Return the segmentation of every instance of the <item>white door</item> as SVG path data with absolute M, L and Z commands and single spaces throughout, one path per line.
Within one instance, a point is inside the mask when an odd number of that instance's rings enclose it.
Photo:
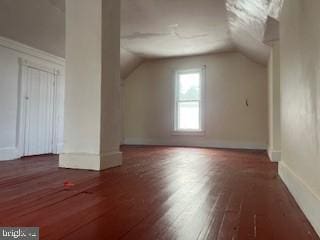
M 24 107 L 25 111 L 24 142 L 24 156 L 37 155 L 51 153 L 53 154 L 54 132 L 55 89 L 55 78 L 54 74 L 46 71 L 30 67 L 27 67 L 26 76 L 26 90 Z

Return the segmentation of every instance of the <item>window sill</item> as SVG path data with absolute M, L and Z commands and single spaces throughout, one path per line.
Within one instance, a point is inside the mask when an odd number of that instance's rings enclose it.
M 180 131 L 176 130 L 172 132 L 172 135 L 177 136 L 204 136 L 205 134 L 205 132 L 203 131 Z

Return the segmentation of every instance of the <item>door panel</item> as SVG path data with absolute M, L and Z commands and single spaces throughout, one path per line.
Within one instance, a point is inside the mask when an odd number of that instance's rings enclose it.
M 55 91 L 55 79 L 54 74 L 34 68 L 28 67 L 27 74 L 25 106 L 26 111 L 25 120 L 25 127 L 24 156 L 44 154 L 53 152 L 54 124 L 54 113 Z

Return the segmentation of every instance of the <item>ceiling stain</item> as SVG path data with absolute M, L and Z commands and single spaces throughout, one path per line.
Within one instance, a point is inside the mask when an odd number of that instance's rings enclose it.
M 234 50 L 234 44 L 232 43 L 229 31 L 225 7 L 225 0 L 200 0 L 196 1 L 192 0 L 133 0 L 122 0 L 121 25 L 121 46 L 134 53 L 145 58 L 161 58 L 187 56 Z
M 178 39 L 181 39 L 188 40 L 206 37 L 210 34 L 206 33 L 203 33 L 191 35 L 183 34 L 179 32 L 178 26 L 177 24 L 175 25 L 171 25 L 168 27 L 172 29 L 171 30 L 170 32 L 163 33 L 135 32 L 132 34 L 121 36 L 121 39 L 126 40 L 148 39 L 151 38 L 163 37 L 170 36 L 170 35 L 174 36 Z
M 121 35 L 121 39 L 129 40 L 144 39 L 152 38 L 157 37 L 161 37 L 170 35 L 170 33 L 153 33 L 137 32 L 132 33 L 134 34 L 130 34 L 122 36 Z
M 65 13 L 65 0 L 49 0 L 49 1 L 55 8 L 64 13 Z
M 207 37 L 209 35 L 208 33 L 204 33 L 191 35 L 188 36 L 180 33 L 178 27 L 179 29 L 179 25 L 177 24 L 175 24 L 168 27 L 171 28 L 171 34 L 175 36 L 179 39 L 186 40 L 190 40 L 194 39 Z

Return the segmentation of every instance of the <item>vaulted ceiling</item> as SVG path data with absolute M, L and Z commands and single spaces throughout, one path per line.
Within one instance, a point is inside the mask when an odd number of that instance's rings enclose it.
M 173 57 L 231 50 L 234 46 L 229 33 L 225 2 L 224 0 L 160 0 L 162 1 L 154 0 L 122 0 L 122 13 L 121 46 L 131 52 L 147 58 L 152 58 Z
M 145 59 L 196 55 L 237 50 L 255 61 L 263 64 L 267 63 L 269 48 L 264 41 L 277 37 L 277 19 L 282 0 L 160 0 L 122 0 L 121 19 L 121 78 L 125 78 Z M 65 0 L 0 0 L 0 35 L 13 39 L 62 57 L 65 55 Z
M 262 64 L 267 64 L 270 49 L 267 44 L 267 41 L 277 38 L 278 23 L 277 19 L 283 0 L 173 0 L 122 0 L 121 43 L 121 47 L 132 54 L 130 59 L 136 58 L 135 64 L 140 60 L 145 59 L 196 55 L 237 50 L 241 52 L 252 60 Z M 275 20 L 270 22 L 270 17 Z

